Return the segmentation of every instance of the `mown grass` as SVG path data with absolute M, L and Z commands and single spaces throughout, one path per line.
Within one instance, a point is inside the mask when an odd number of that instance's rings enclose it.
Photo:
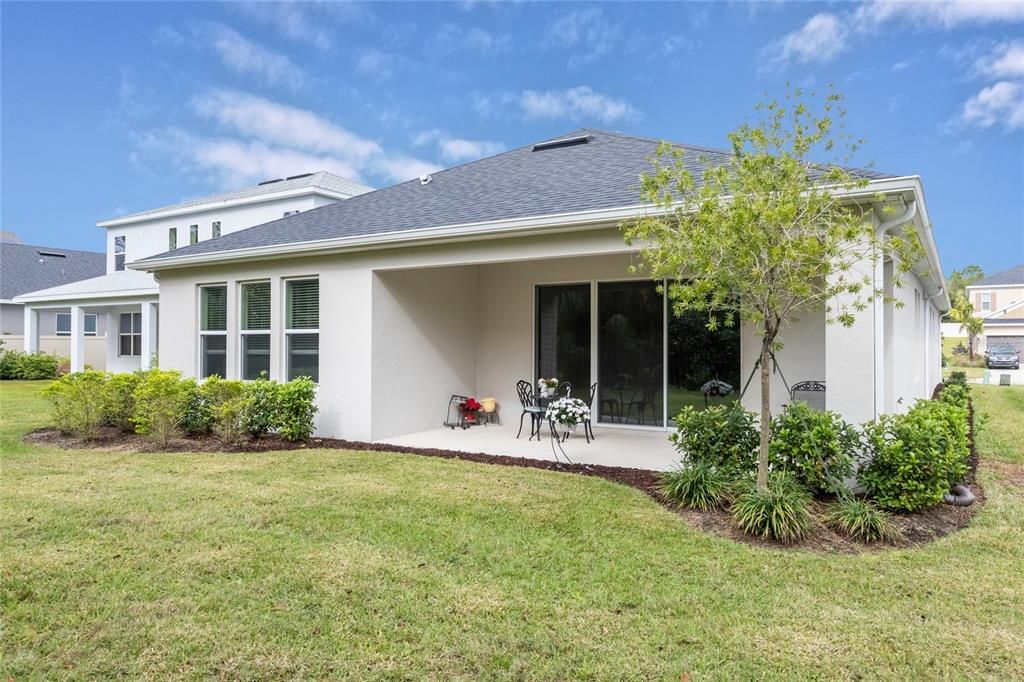
M 980 452 L 1007 462 L 1024 464 L 1024 387 L 971 384 L 971 390 L 976 410 L 985 416 L 979 429 L 977 446 Z
M 320 450 L 249 454 L 140 454 L 42 449 L 21 444 L 22 433 L 47 421 L 36 384 L 0 384 L 2 466 L 0 536 L 3 616 L 1 674 L 16 679 L 156 678 L 161 679 L 679 679 L 684 671 L 696 679 L 778 678 L 1007 679 L 1024 677 L 1024 492 L 982 469 L 989 501 L 970 528 L 922 548 L 846 556 L 760 549 L 701 533 L 638 491 L 593 478 L 404 455 Z M 1020 462 L 1020 441 L 993 455 Z

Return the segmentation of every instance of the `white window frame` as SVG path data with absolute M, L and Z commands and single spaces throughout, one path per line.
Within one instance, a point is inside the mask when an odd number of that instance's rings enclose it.
M 222 232 L 221 221 L 213 221 L 211 225 L 211 238 L 217 238 L 221 236 Z
M 178 231 L 177 227 L 170 227 L 168 230 L 168 250 L 173 250 L 177 249 L 178 245 L 177 234 L 178 236 Z
M 115 271 L 124 271 L 126 263 L 126 235 L 116 235 L 114 238 L 114 266 Z
M 991 301 L 991 292 L 981 292 L 981 312 L 990 312 L 992 308 Z
M 243 380 L 254 380 L 245 378 L 246 344 L 245 346 L 246 336 L 267 336 L 268 346 L 271 342 L 273 313 L 273 285 L 269 279 L 239 282 L 237 295 L 238 305 L 238 321 L 239 341 L 238 376 Z M 266 284 L 270 290 L 270 315 L 271 325 L 266 329 L 259 329 L 249 330 L 243 328 L 244 322 L 243 318 L 244 302 L 244 287 L 253 284 Z M 269 377 L 272 368 L 268 366 L 267 373 Z
M 189 244 L 191 245 L 195 244 L 199 242 L 199 224 L 194 224 L 189 226 Z
M 202 321 L 203 289 L 221 288 L 225 290 L 225 304 L 227 307 L 227 288 L 228 286 L 226 282 L 219 283 L 211 283 L 199 285 L 197 289 L 197 309 L 198 315 L 196 321 L 196 325 L 199 331 L 199 343 L 197 349 L 198 354 L 197 363 L 198 367 L 197 374 L 201 379 L 207 378 L 204 365 L 205 356 L 203 348 L 204 341 L 204 337 L 209 336 L 220 336 L 225 338 L 225 357 L 227 354 L 227 339 L 228 335 L 227 310 L 226 306 L 225 313 L 226 322 L 224 330 L 206 330 L 202 329 Z M 225 358 L 225 374 L 227 374 L 228 365 Z M 221 379 L 229 378 L 225 376 Z
M 71 312 L 57 312 L 55 320 L 55 335 L 60 336 L 71 336 Z M 83 324 L 83 336 L 96 336 L 98 329 L 98 315 L 95 313 L 84 313 L 84 319 L 86 320 Z M 68 318 L 68 331 L 64 332 L 59 329 L 59 319 L 65 316 Z M 88 320 L 90 317 L 93 321 L 93 331 L 88 331 Z
M 142 353 L 142 328 L 141 311 L 139 312 L 123 312 L 118 314 L 118 357 L 141 357 Z M 131 337 L 131 346 L 132 352 L 129 354 L 123 354 L 121 350 L 121 341 L 123 337 Z M 127 332 L 121 332 L 121 320 L 126 315 L 130 316 L 131 322 L 129 326 L 131 331 Z M 138 329 L 136 330 L 134 322 L 137 318 L 139 321 Z M 138 337 L 138 344 L 136 347 L 136 341 L 134 337 Z M 138 352 L 135 352 L 137 348 Z
M 283 297 L 282 304 L 282 324 L 284 328 L 282 350 L 282 376 L 284 381 L 290 381 L 290 337 L 294 335 L 317 335 L 318 349 L 317 356 L 318 360 L 317 383 L 319 383 L 320 354 L 319 349 L 319 326 L 315 329 L 292 329 L 288 327 L 288 306 L 289 284 L 295 282 L 316 280 L 319 284 L 320 279 L 319 275 L 290 277 L 282 279 L 281 293 Z M 319 302 L 319 289 L 318 291 L 318 304 Z

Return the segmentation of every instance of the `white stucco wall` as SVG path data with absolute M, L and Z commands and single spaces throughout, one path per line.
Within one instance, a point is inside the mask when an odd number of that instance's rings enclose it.
M 826 340 L 825 314 L 823 310 L 810 312 L 780 332 L 780 340 L 784 347 L 775 353 L 780 373 L 773 372 L 770 387 L 770 404 L 773 414 L 779 411 L 791 400 L 785 386 L 787 382 L 790 386 L 803 381 L 825 381 L 827 377 L 824 349 Z M 741 329 L 741 380 L 744 384 L 750 379 L 749 387 L 743 397 L 743 405 L 750 410 L 759 412 L 761 405 L 760 371 L 750 378 L 760 352 L 761 336 L 755 328 L 745 323 Z

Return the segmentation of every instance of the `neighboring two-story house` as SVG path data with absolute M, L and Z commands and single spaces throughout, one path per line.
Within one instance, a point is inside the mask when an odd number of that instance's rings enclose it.
M 105 270 L 105 254 L 97 252 L 23 244 L 13 233 L 5 232 L 0 235 L 0 337 L 8 348 L 19 349 L 23 346 L 24 305 L 14 302 L 15 297 L 35 290 L 62 285 L 102 275 Z M 45 352 L 67 357 L 70 351 L 70 312 L 48 309 L 38 319 L 39 349 Z M 104 362 L 106 321 L 94 314 L 87 314 L 84 319 L 84 341 L 86 362 L 95 366 Z
M 158 351 L 157 328 L 159 301 L 159 284 L 152 274 L 126 268 L 126 263 L 213 239 L 257 225 L 307 211 L 371 191 L 371 187 L 325 172 L 317 172 L 264 182 L 254 186 L 120 217 L 98 223 L 106 232 L 106 274 L 16 295 L 13 302 L 23 306 L 24 347 L 29 352 L 40 350 L 49 316 L 60 314 L 69 318 L 68 340 L 71 369 L 79 372 L 86 363 L 86 340 L 91 324 L 107 329 L 105 362 L 88 362 L 95 367 L 115 371 L 130 371 L 150 366 Z
M 1008 344 L 1016 347 L 1019 352 L 1024 353 L 1024 263 L 995 274 L 966 287 L 967 295 L 974 307 L 975 313 L 984 320 L 983 349 L 998 344 Z

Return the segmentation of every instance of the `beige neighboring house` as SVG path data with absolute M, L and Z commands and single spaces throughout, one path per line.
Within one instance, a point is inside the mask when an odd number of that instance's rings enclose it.
M 1008 344 L 1015 347 L 1019 352 L 1024 353 L 1024 263 L 995 274 L 967 287 L 967 294 L 976 312 L 983 320 L 985 329 L 979 350 L 983 352 L 987 348 L 996 344 Z
M 0 236 L 0 337 L 8 349 L 21 350 L 24 344 L 24 305 L 14 298 L 37 289 L 68 285 L 100 275 L 105 271 L 105 253 L 25 244 L 14 233 L 4 232 Z M 38 350 L 66 358 L 70 357 L 71 343 L 71 317 L 69 309 L 48 309 L 37 317 Z M 83 338 L 84 362 L 97 369 L 105 368 L 106 320 L 95 315 L 89 315 L 83 319 Z

